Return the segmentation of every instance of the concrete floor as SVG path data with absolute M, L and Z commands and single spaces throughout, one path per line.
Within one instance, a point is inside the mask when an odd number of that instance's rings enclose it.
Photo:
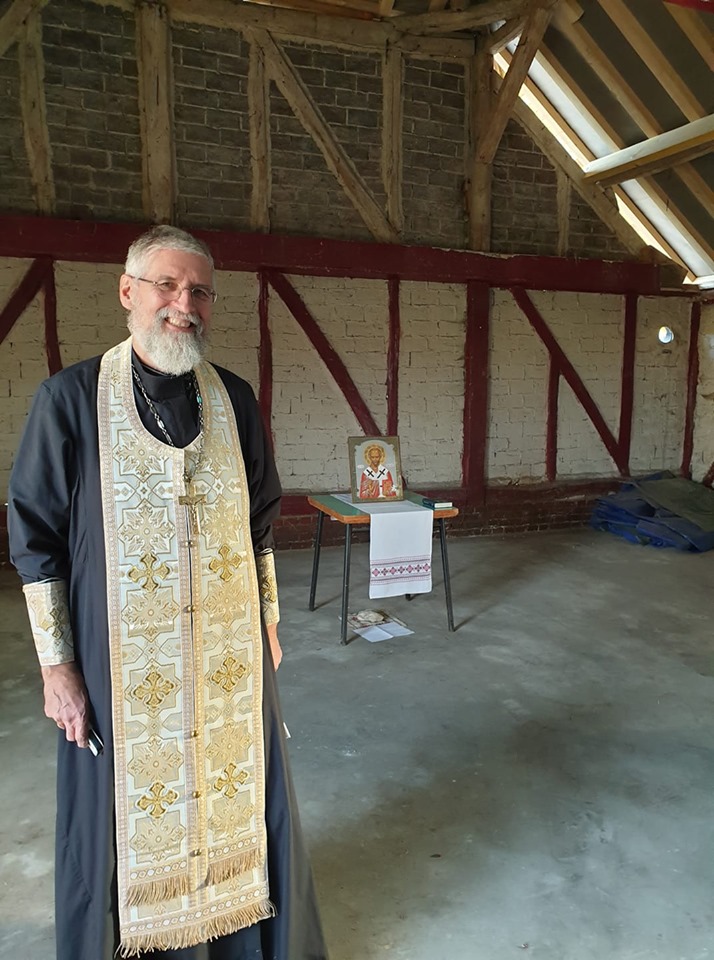
M 358 638 L 345 648 L 337 643 L 341 557 L 337 549 L 324 550 L 316 613 L 306 612 L 310 555 L 307 551 L 279 555 L 285 660 L 279 676 L 303 821 L 310 845 L 333 960 L 698 960 L 714 957 L 713 885 L 714 809 L 712 602 L 714 555 L 694 556 L 631 546 L 604 535 L 581 531 L 451 542 L 457 633 L 446 632 L 440 577 L 432 596 L 382 603 L 416 630 L 414 635 L 375 645 Z M 52 845 L 54 732 L 42 715 L 38 677 L 15 576 L 2 576 L 0 731 L 0 957 L 16 960 L 52 960 Z M 366 546 L 354 551 L 351 610 L 367 607 Z

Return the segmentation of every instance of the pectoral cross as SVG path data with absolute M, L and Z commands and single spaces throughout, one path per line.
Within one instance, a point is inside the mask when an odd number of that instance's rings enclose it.
M 200 532 L 200 520 L 198 510 L 198 506 L 206 503 L 206 496 L 193 493 L 193 481 L 185 476 L 184 480 L 186 493 L 178 497 L 179 503 L 187 508 L 187 514 L 191 531 L 191 535 L 198 535 Z

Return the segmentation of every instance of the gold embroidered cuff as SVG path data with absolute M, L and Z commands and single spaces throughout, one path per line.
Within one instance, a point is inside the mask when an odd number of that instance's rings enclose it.
M 41 666 L 53 666 L 74 660 L 74 648 L 70 620 L 66 581 L 56 580 L 29 584 L 23 586 L 34 641 Z
M 256 564 L 262 614 L 264 623 L 267 625 L 279 622 L 280 616 L 279 611 L 277 582 L 275 568 L 274 555 L 271 550 L 269 553 L 260 554 L 256 558 Z

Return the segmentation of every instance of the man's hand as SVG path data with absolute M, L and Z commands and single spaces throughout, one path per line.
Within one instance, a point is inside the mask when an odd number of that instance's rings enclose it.
M 83 677 L 75 663 L 71 662 L 43 668 L 45 715 L 56 723 L 59 728 L 64 729 L 67 740 L 76 742 L 79 747 L 88 747 L 89 719 L 89 700 Z
M 276 670 L 277 670 L 281 662 L 283 655 L 281 647 L 278 639 L 277 628 L 277 623 L 266 625 L 266 630 L 268 637 L 274 668 Z

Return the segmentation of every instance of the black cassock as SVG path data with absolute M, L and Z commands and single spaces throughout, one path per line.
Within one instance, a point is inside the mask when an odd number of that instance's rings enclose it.
M 106 572 L 98 452 L 97 388 L 100 357 L 70 367 L 42 384 L 35 397 L 15 461 L 10 483 L 8 516 L 11 556 L 24 584 L 62 578 L 68 585 L 75 658 L 87 685 L 95 727 L 106 744 L 103 755 L 96 757 L 60 736 L 58 747 L 55 896 L 57 960 L 110 960 L 119 944 L 117 917 L 112 905 L 116 897 L 111 690 L 106 597 Z M 204 960 L 325 960 L 326 956 L 308 861 L 305 855 L 286 754 L 284 732 L 269 649 L 264 639 L 264 683 L 263 704 L 266 771 L 266 817 L 270 894 L 278 916 L 195 948 L 141 954 L 147 957 Z M 216 366 L 234 407 L 250 492 L 252 541 L 256 553 L 272 546 L 271 524 L 279 512 L 280 484 L 253 391 L 244 380 Z M 198 412 L 191 377 L 169 377 L 146 368 L 133 356 L 135 366 L 176 447 L 185 447 L 198 433 Z M 165 443 L 165 438 L 136 384 L 134 390 L 138 413 L 147 429 Z

